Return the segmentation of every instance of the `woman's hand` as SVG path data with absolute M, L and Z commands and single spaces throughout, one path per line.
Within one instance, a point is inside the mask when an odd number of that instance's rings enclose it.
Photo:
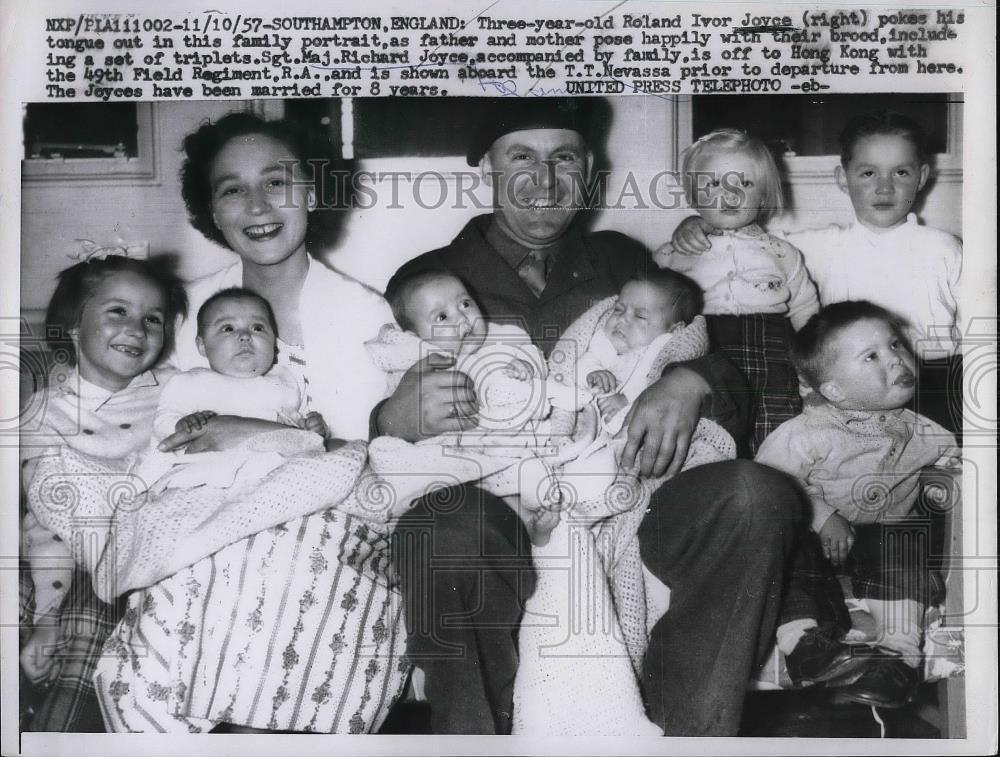
M 159 451 L 174 451 L 186 445 L 185 454 L 208 451 L 222 451 L 236 446 L 253 436 L 260 433 L 285 428 L 283 424 L 257 419 L 223 415 L 216 415 L 209 419 L 207 427 L 193 432 L 178 431 L 164 439 L 158 446 Z
M 629 470 L 640 459 L 640 476 L 648 477 L 672 476 L 679 472 L 686 458 L 691 439 L 700 417 L 702 403 L 711 392 L 710 386 L 702 376 L 689 368 L 675 367 L 646 389 L 636 400 L 626 418 L 627 442 L 621 459 L 622 467 Z
M 208 420 L 217 414 L 212 411 L 200 411 L 185 416 L 178 420 L 175 426 L 175 432 L 182 432 L 194 435 L 204 431 L 207 428 Z
M 682 220 L 672 235 L 671 243 L 675 251 L 687 255 L 699 255 L 707 251 L 712 247 L 708 236 L 720 234 L 719 230 L 709 224 L 699 216 L 695 215 Z
M 451 369 L 455 358 L 438 354 L 432 354 L 418 362 L 406 372 L 393 395 L 385 401 L 379 410 L 376 422 L 379 434 L 395 436 L 411 442 L 441 434 L 474 428 L 478 422 L 478 401 L 471 381 L 466 374 Z

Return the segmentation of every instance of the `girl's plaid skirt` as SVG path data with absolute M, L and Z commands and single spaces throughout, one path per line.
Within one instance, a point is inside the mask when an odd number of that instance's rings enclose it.
M 68 732 L 104 732 L 104 726 L 92 679 L 105 642 L 123 615 L 126 602 L 120 601 L 114 605 L 102 602 L 93 592 L 89 576 L 78 568 L 74 573 L 70 591 L 64 602 L 60 615 L 61 639 L 56 655 L 56 671 L 54 679 L 44 686 L 33 686 L 26 692 L 32 711 L 27 719 L 27 729 L 31 731 Z
M 790 358 L 790 347 L 794 332 L 790 322 L 784 315 L 764 314 L 744 315 L 712 315 L 706 317 L 710 337 L 713 348 L 725 354 L 744 374 L 753 393 L 752 429 L 749 452 L 753 457 L 766 436 L 784 422 L 798 415 L 802 408 L 797 375 Z

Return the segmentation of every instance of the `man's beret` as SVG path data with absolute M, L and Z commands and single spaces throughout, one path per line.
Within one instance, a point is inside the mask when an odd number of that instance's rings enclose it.
M 576 131 L 587 141 L 589 132 L 591 109 L 586 98 L 552 97 L 528 97 L 498 98 L 487 107 L 466 156 L 468 165 L 477 166 L 484 155 L 498 138 L 513 132 L 532 129 L 563 129 Z

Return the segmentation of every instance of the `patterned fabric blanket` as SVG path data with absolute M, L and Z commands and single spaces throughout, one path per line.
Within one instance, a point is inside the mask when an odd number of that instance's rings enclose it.
M 366 496 L 372 488 L 359 486 L 365 472 L 366 446 L 354 441 L 329 454 L 321 451 L 293 456 L 251 488 L 224 489 L 206 486 L 152 493 L 128 471 L 126 462 L 116 465 L 63 448 L 60 454 L 41 458 L 27 492 L 29 505 L 42 524 L 57 534 L 71 547 L 75 560 L 92 575 L 95 593 L 106 602 L 134 589 L 146 587 L 245 537 L 331 506 L 364 520 L 379 530 L 388 530 L 389 511 L 384 503 Z M 301 450 L 301 436 L 309 433 L 291 428 L 254 436 L 253 445 L 261 451 Z
M 563 518 L 544 547 L 534 547 L 533 556 L 538 575 L 535 593 L 528 600 L 519 635 L 520 662 L 514 689 L 514 733 L 557 735 L 659 735 L 660 729 L 646 718 L 638 681 L 650 629 L 666 610 L 666 588 L 642 567 L 636 535 L 653 494 L 666 479 L 644 479 L 616 467 L 624 444 L 624 430 L 614 437 L 591 441 L 583 455 L 589 456 L 603 445 L 614 454 L 615 475 L 597 477 L 601 484 L 595 491 L 584 456 L 564 467 L 558 483 L 563 493 Z M 592 337 L 608 320 L 617 298 L 609 298 L 595 304 L 572 325 L 550 354 L 550 377 L 566 383 L 576 383 L 577 363 Z M 669 364 L 699 357 L 708 351 L 706 322 L 699 315 L 689 326 L 677 332 L 651 364 L 647 378 L 652 384 Z M 716 423 L 702 418 L 697 427 L 684 468 L 736 457 L 733 438 Z M 571 435 L 574 416 L 553 417 L 553 428 Z

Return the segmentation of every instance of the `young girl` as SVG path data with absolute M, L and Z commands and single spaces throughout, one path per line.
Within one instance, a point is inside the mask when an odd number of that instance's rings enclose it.
M 110 256 L 79 263 L 61 272 L 46 315 L 46 339 L 54 353 L 66 353 L 72 370 L 51 372 L 47 387 L 32 398 L 32 406 L 45 409 L 42 423 L 33 433 L 21 432 L 21 453 L 24 488 L 28 491 L 39 461 L 68 449 L 123 465 L 149 443 L 155 409 L 167 375 L 152 368 L 172 341 L 174 319 L 186 311 L 186 298 L 180 282 L 163 262 Z M 104 640 L 113 628 L 120 614 L 116 607 L 99 601 L 91 590 L 89 576 L 82 570 L 74 571 L 69 547 L 73 533 L 72 513 L 27 511 L 22 524 L 23 547 L 30 564 L 36 599 L 32 633 L 21 653 L 21 664 L 30 681 L 40 682 L 52 677 L 54 659 L 63 661 L 31 726 L 32 730 L 103 730 L 91 679 Z M 72 583 L 73 589 L 68 605 L 62 605 Z M 91 555 L 79 554 L 73 557 L 86 562 Z
M 710 250 L 698 256 L 679 254 L 669 243 L 655 252 L 656 263 L 691 276 L 705 291 L 705 307 L 711 340 L 743 370 L 756 396 L 751 451 L 755 452 L 769 432 L 801 410 L 797 378 L 788 356 L 793 329 L 801 327 L 818 308 L 817 291 L 808 277 L 800 250 L 762 230 L 761 225 L 783 208 L 780 178 L 776 164 L 763 143 L 741 131 L 721 128 L 702 137 L 684 152 L 682 167 L 686 198 L 703 220 L 720 234 Z

